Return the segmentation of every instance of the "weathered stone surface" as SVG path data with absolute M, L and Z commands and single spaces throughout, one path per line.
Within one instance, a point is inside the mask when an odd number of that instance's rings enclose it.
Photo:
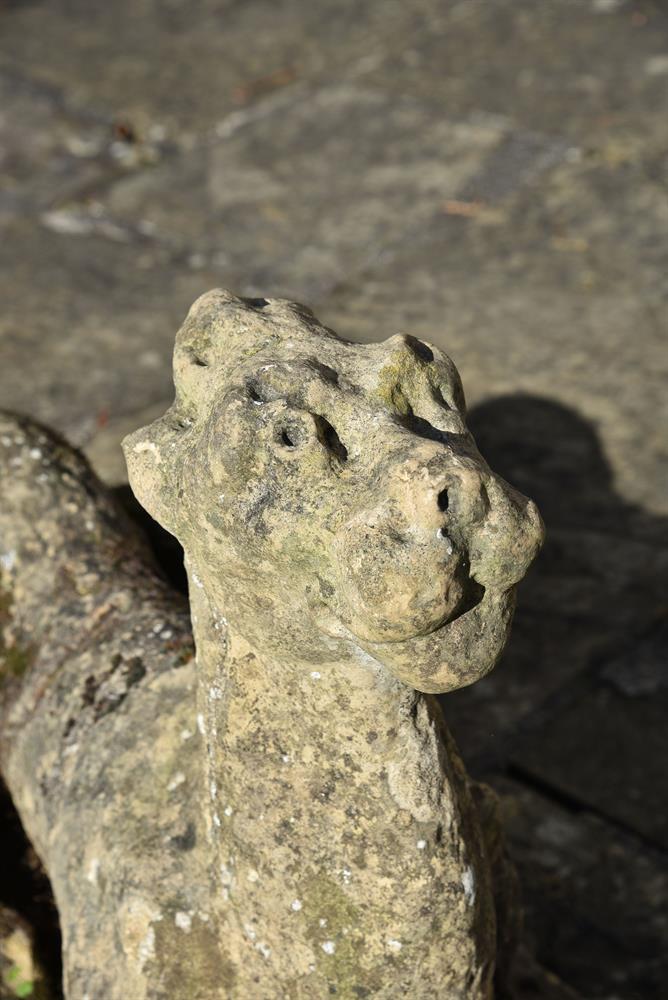
M 234 0 L 174 0 L 167 4 L 153 0 L 119 0 L 113 7 L 102 3 L 93 10 L 84 0 L 11 4 L 11 11 L 0 10 L 4 23 L 0 60 L 13 70 L 31 66 L 40 80 L 56 86 L 66 86 L 73 102 L 121 114 L 135 123 L 140 132 L 158 124 L 174 142 L 187 146 L 231 116 L 237 115 L 272 91 L 290 86 L 294 81 L 315 79 L 342 71 L 360 71 L 377 61 L 385 47 L 400 49 L 430 11 L 434 0 L 421 0 L 410 7 L 397 3 L 359 5 L 353 0 L 324 0 L 316 6 L 290 2 L 279 7 L 263 2 L 239 3 Z
M 200 712 L 208 750 L 209 828 L 228 906 L 220 912 L 241 991 L 272 992 L 272 981 L 297 995 L 326 995 L 328 983 L 342 993 L 485 996 L 490 987 L 483 954 L 490 946 L 484 910 L 485 877 L 465 818 L 471 811 L 433 702 L 410 692 L 447 690 L 471 682 L 491 668 L 507 635 L 510 593 L 540 544 L 540 522 L 533 507 L 486 471 L 466 434 L 459 379 L 447 357 L 405 336 L 367 347 L 346 344 L 321 328 L 310 312 L 278 300 L 241 300 L 220 291 L 197 302 L 179 336 L 175 356 L 176 401 L 165 417 L 125 441 L 132 486 L 147 509 L 183 542 L 186 553 L 200 672 Z M 471 878 L 479 886 L 476 904 L 465 888 Z M 245 926 L 241 942 L 230 912 Z M 244 932 L 255 950 L 243 956 Z
M 166 934 L 180 911 L 191 913 L 193 928 L 190 953 L 195 969 L 206 961 L 206 884 L 194 867 L 192 848 L 202 834 L 194 782 L 185 782 L 199 737 L 194 722 L 192 641 L 186 607 L 153 570 L 146 546 L 76 453 L 37 424 L 3 415 L 0 430 L 2 503 L 0 507 L 1 567 L 1 635 L 2 769 L 29 837 L 47 866 L 60 915 L 65 957 L 65 993 L 70 998 L 84 997 L 142 996 L 132 977 L 137 964 L 147 963 L 154 953 L 154 935 L 148 932 L 154 909 L 147 909 L 146 897 L 164 914 Z M 182 955 L 177 973 L 184 984 L 193 973 Z M 101 917 L 104 910 L 115 915 L 112 933 Z M 124 949 L 132 959 L 127 969 L 123 963 Z
M 38 426 L 7 417 L 2 424 L 3 769 L 25 824 L 50 873 L 63 924 L 66 996 L 117 997 L 320 997 L 491 997 L 495 966 L 505 981 L 511 976 L 516 908 L 491 792 L 471 788 L 432 694 L 471 683 L 491 670 L 508 635 L 515 586 L 542 542 L 537 508 L 488 470 L 465 426 L 461 383 L 452 362 L 436 348 L 403 335 L 375 345 L 352 345 L 320 326 L 310 310 L 279 300 L 245 300 L 217 291 L 197 300 L 178 337 L 174 361 L 176 400 L 166 415 L 125 440 L 132 485 L 143 505 L 185 544 L 197 662 L 196 673 L 183 608 L 155 574 L 138 538 L 78 456 Z
M 665 762 L 668 757 L 668 737 L 662 721 L 668 708 L 668 680 L 666 673 L 668 624 L 665 617 L 644 634 L 629 640 L 596 671 L 562 694 L 558 705 L 532 719 L 522 740 L 512 753 L 512 760 L 523 772 L 560 795 L 598 812 L 623 827 L 633 829 L 664 850 L 668 850 L 668 820 L 663 809 Z
M 100 215 L 99 209 L 85 196 L 94 190 L 102 190 L 115 179 L 134 169 L 150 166 L 160 159 L 166 144 L 153 142 L 147 137 L 136 136 L 110 113 L 101 113 L 94 108 L 74 108 L 62 88 L 37 81 L 24 73 L 25 67 L 4 68 L 0 58 L 0 228 L 11 218 L 37 213 L 46 227 L 73 235 L 80 235 L 96 230 L 114 238 L 128 238 L 137 227 L 133 224 L 124 231 Z M 77 196 L 83 197 L 87 212 L 67 213 L 61 209 Z
M 512 138 L 510 122 L 498 116 L 451 117 L 441 104 L 397 96 L 359 83 L 334 82 L 322 87 L 303 87 L 273 97 L 243 119 L 231 122 L 227 133 L 206 144 L 195 157 L 186 152 L 165 162 L 157 171 L 132 174 L 99 195 L 108 215 L 126 225 L 141 213 L 161 239 L 195 249 L 201 262 L 243 273 L 245 294 L 275 289 L 277 293 L 318 298 L 376 258 L 380 249 L 404 244 L 420 232 L 441 204 L 464 195 L 476 178 L 490 168 L 498 176 L 498 161 Z M 520 185 L 566 155 L 565 144 L 537 135 L 526 147 L 525 176 L 514 172 L 511 187 Z
M 313 297 L 307 288 L 342 282 L 331 294 L 314 296 L 321 319 L 355 338 L 377 339 L 405 329 L 448 350 L 466 382 L 473 433 L 491 466 L 537 501 L 548 523 L 548 543 L 522 593 L 503 669 L 445 701 L 448 722 L 473 769 L 494 761 L 503 772 L 522 722 L 549 698 L 543 718 L 578 699 L 579 675 L 627 648 L 630 662 L 643 659 L 641 638 L 656 615 L 666 573 L 665 327 L 666 273 L 665 165 L 667 144 L 668 17 L 665 5 L 649 0 L 496 0 L 336 3 L 205 0 L 117 0 L 5 0 L 0 3 L 0 226 L 7 226 L 0 244 L 0 404 L 32 412 L 92 449 L 98 469 L 119 481 L 119 435 L 169 392 L 169 347 L 173 330 L 196 295 L 219 282 L 251 295 L 249 278 L 266 293 Z M 552 934 L 553 955 L 589 993 L 588 962 L 599 945 L 590 924 L 578 924 L 577 933 Z M 499 143 L 480 147 L 452 201 L 450 129 L 500 128 Z M 662 790 L 648 787 L 646 769 L 628 759 L 632 785 L 643 790 L 633 804 L 621 783 L 614 817 L 648 831 L 646 803 Z M 368 226 L 370 167 L 396 165 L 395 185 L 384 187 L 395 218 Z M 309 145 L 322 139 L 310 102 L 342 144 L 310 183 Z M 621 977 L 610 994 L 636 1000 L 638 993 L 624 976 L 630 956 L 617 946 L 604 959 Z M 273 198 L 248 202 L 248 176 L 279 178 Z M 565 755 L 549 769 L 555 788 L 572 789 L 572 760 Z M 620 920 L 615 905 L 600 908 L 600 934 L 615 937 Z M 373 94 L 389 126 L 365 141 L 374 121 L 368 95 Z M 572 887 L 564 885 L 560 923 L 573 927 Z M 219 212 L 220 190 L 243 201 L 243 212 Z M 595 858 L 582 874 L 594 897 L 600 888 Z M 623 718 L 655 719 L 636 698 Z M 592 731 L 608 732 L 602 711 L 587 718 Z M 368 202 L 346 180 L 352 163 Z M 289 196 L 295 231 L 280 215 Z M 578 790 L 587 796 L 598 785 L 594 774 Z M 646 895 L 646 906 L 659 911 L 662 901 Z M 152 234 L 148 212 L 162 223 Z

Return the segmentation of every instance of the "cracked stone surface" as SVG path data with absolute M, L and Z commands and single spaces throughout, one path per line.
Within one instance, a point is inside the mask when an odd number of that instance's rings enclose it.
M 547 811 L 551 797 L 597 815 L 611 837 L 623 828 L 641 855 L 664 836 L 658 820 L 667 807 L 650 769 L 642 768 L 637 733 L 646 731 L 657 760 L 668 753 L 655 714 L 663 689 L 643 693 L 627 680 L 636 667 L 646 679 L 661 656 L 666 539 L 665 338 L 668 256 L 666 195 L 668 52 L 668 14 L 659 0 L 512 0 L 308 5 L 214 0 L 129 3 L 4 0 L 0 10 L 0 403 L 46 420 L 88 450 L 101 474 L 117 487 L 126 484 L 119 439 L 169 405 L 171 337 L 196 295 L 221 284 L 247 295 L 289 295 L 313 304 L 322 320 L 352 339 L 374 341 L 404 331 L 433 342 L 453 356 L 467 387 L 470 426 L 490 465 L 538 502 L 547 524 L 547 543 L 523 591 L 502 670 L 444 700 L 444 711 L 471 768 L 497 786 L 507 767 L 518 767 Z M 608 955 L 617 978 L 594 981 L 595 947 L 586 930 L 562 937 L 538 920 L 537 948 L 544 961 L 587 995 L 635 1000 L 639 992 L 620 949 Z M 618 740 L 627 748 L 624 770 L 579 772 L 578 759 Z M 555 752 L 586 717 L 591 740 L 575 756 Z M 600 909 L 600 933 L 614 935 L 620 916 L 616 902 Z M 541 874 L 520 839 L 525 884 Z M 529 723 L 545 718 L 550 749 Z M 614 732 L 607 727 L 606 697 L 616 705 Z M 590 893 L 602 895 L 592 866 Z

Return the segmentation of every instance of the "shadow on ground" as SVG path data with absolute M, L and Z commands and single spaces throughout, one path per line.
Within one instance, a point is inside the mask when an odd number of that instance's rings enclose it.
M 668 749 L 665 721 L 668 704 L 668 679 L 665 674 L 668 620 L 663 578 L 668 527 L 666 520 L 625 502 L 617 493 L 595 428 L 576 412 L 552 400 L 529 395 L 513 395 L 489 401 L 473 409 L 468 422 L 482 452 L 494 470 L 537 502 L 547 525 L 546 545 L 520 593 L 514 633 L 501 665 L 480 685 L 443 698 L 445 713 L 471 771 L 494 785 L 503 797 L 511 851 L 521 874 L 529 918 L 527 922 L 539 960 L 588 997 L 660 997 L 668 979 L 668 963 L 661 957 L 665 923 L 655 904 L 668 890 L 666 796 L 663 772 Z

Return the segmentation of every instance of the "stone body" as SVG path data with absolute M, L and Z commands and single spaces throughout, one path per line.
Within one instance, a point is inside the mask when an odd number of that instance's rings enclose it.
M 197 664 L 193 661 L 187 613 L 152 567 L 146 550 L 78 457 L 35 425 L 5 419 L 2 512 L 5 740 L 2 766 L 24 822 L 51 876 L 63 923 L 67 996 L 73 1000 L 224 998 L 413 997 L 459 1000 L 492 997 L 499 942 L 510 948 L 506 889 L 510 882 L 487 794 L 470 786 L 432 695 L 474 682 L 494 666 L 508 635 L 516 586 L 541 544 L 542 526 L 535 506 L 491 473 L 466 430 L 461 382 L 451 361 L 434 347 L 402 335 L 367 346 L 342 341 L 303 307 L 279 300 L 243 300 L 218 290 L 198 299 L 178 336 L 174 360 L 175 403 L 164 417 L 124 441 L 131 484 L 140 501 L 185 547 Z

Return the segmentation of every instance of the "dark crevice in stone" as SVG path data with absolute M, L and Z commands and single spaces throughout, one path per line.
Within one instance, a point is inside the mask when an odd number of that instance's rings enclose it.
M 426 362 L 432 362 L 434 359 L 434 355 L 429 346 L 413 336 L 406 336 L 405 339 L 406 344 L 410 347 L 414 354 L 422 360 Z
M 30 926 L 34 935 L 35 953 L 45 972 L 49 994 L 55 1000 L 63 1000 L 62 983 L 61 935 L 58 915 L 50 882 L 29 841 L 4 783 L 0 779 L 0 853 L 3 871 L 0 892 L 0 902 L 20 915 Z
M 256 309 L 262 309 L 269 305 L 270 301 L 264 298 L 259 297 L 257 298 L 242 298 L 242 300 L 246 305 Z
M 342 443 L 336 430 L 330 422 L 320 415 L 315 415 L 315 417 L 319 439 L 324 446 L 342 462 L 346 462 L 348 458 L 348 451 L 344 444 Z
M 400 423 L 408 430 L 412 433 L 427 440 L 431 440 L 443 443 L 450 443 L 453 438 L 452 433 L 446 432 L 437 428 L 426 419 L 415 415 L 411 409 L 410 413 L 399 416 Z

